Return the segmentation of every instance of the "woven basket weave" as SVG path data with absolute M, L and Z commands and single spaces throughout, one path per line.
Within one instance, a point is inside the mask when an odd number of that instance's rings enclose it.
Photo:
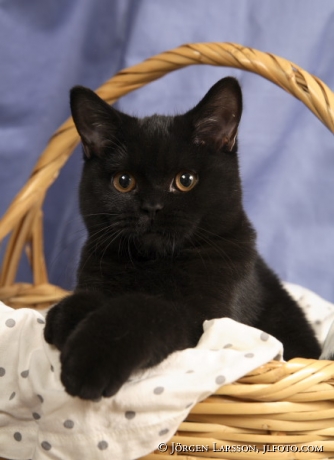
M 334 458 L 334 363 L 327 361 L 307 360 L 297 358 L 286 363 L 270 362 L 233 384 L 224 386 L 212 396 L 194 407 L 169 443 L 167 452 L 161 453 L 157 452 L 144 456 L 145 460 L 170 458 L 172 442 L 178 451 L 173 456 L 181 455 L 186 459 L 209 458 L 258 460 L 260 453 L 252 451 L 255 445 L 261 452 L 264 445 L 272 445 L 263 458 L 309 459 Z M 55 133 L 37 163 L 27 183 L 13 201 L 0 222 L 0 241 L 10 234 L 0 275 L 0 299 L 15 308 L 26 307 L 41 308 L 56 302 L 66 295 L 66 291 L 49 283 L 44 256 L 43 239 L 42 205 L 47 191 L 79 141 L 72 119 L 68 119 Z M 238 45 L 226 43 L 187 44 L 158 55 L 120 72 L 100 87 L 96 92 L 111 105 L 120 97 L 172 71 L 189 65 L 202 64 L 232 67 L 250 71 L 265 77 L 302 101 L 330 130 L 334 133 L 334 94 L 325 84 L 296 65 L 282 58 Z M 16 275 L 20 258 L 23 251 L 27 253 L 33 271 L 33 284 L 16 282 Z M 230 445 L 230 452 L 224 452 L 219 448 L 223 445 Z

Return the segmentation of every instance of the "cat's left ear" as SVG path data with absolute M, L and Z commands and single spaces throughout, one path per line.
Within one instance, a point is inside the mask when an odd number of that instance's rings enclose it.
M 72 116 L 78 132 L 81 138 L 86 158 L 90 158 L 93 156 L 101 156 L 107 147 L 114 144 L 117 131 L 121 123 L 121 113 L 110 106 L 95 93 L 90 89 L 80 86 L 75 86 L 70 93 L 70 103 Z
M 237 80 L 232 77 L 227 77 L 217 82 L 208 92 L 195 108 L 190 112 L 193 118 L 194 134 L 194 142 L 197 144 L 208 144 L 212 145 L 219 150 L 224 149 L 231 152 L 236 142 L 237 132 L 242 112 L 242 94 L 240 86 Z

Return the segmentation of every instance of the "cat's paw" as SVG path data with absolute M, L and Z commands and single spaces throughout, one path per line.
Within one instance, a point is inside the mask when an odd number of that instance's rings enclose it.
M 123 327 L 116 325 L 105 315 L 101 311 L 96 311 L 83 320 L 67 340 L 61 354 L 61 380 L 66 390 L 70 395 L 79 397 L 83 399 L 95 400 L 101 397 L 109 397 L 115 394 L 130 375 L 133 370 L 138 367 L 140 351 L 129 336 L 127 326 Z
M 104 351 L 99 356 L 99 351 L 94 347 L 82 344 L 82 346 L 74 347 L 70 349 L 64 349 L 61 356 L 61 363 L 62 367 L 61 374 L 61 380 L 65 388 L 66 392 L 73 396 L 77 396 L 83 399 L 92 400 L 97 400 L 103 397 L 110 397 L 117 393 L 120 388 L 130 375 L 125 375 L 121 377 L 122 373 L 117 368 L 121 366 L 115 366 L 113 370 L 110 367 L 110 361 L 113 357 L 111 352 L 107 353 Z
M 44 331 L 44 338 L 48 343 L 56 346 L 61 351 L 67 339 L 81 321 L 92 311 L 102 304 L 102 300 L 97 297 L 95 293 L 76 293 L 61 300 L 57 305 L 50 309 L 46 317 L 46 325 Z

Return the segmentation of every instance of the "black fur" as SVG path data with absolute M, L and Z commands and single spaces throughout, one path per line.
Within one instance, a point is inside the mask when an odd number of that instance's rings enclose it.
M 80 191 L 81 210 L 89 235 L 82 252 L 75 292 L 52 309 L 47 316 L 45 339 L 61 349 L 62 381 L 70 394 L 89 399 L 113 395 L 135 370 L 157 364 L 174 351 L 195 346 L 201 334 L 203 320 L 226 316 L 270 333 L 283 342 L 286 360 L 296 356 L 317 358 L 321 352 L 312 330 L 298 306 L 285 291 L 277 278 L 257 253 L 255 242 L 256 235 L 243 209 L 241 186 L 238 167 L 236 136 L 242 110 L 242 97 L 238 82 L 230 77 L 218 82 L 195 108 L 183 115 L 173 117 L 156 115 L 139 119 L 123 114 L 109 106 L 88 89 L 76 86 L 70 94 L 73 118 L 84 145 L 85 159 Z M 132 175 L 136 185 L 134 189 L 126 192 L 117 190 L 114 181 L 120 171 Z M 198 181 L 190 191 L 179 191 L 175 177 L 181 172 L 190 172 Z M 131 179 L 124 177 L 122 185 Z M 192 180 L 188 175 L 183 181 Z

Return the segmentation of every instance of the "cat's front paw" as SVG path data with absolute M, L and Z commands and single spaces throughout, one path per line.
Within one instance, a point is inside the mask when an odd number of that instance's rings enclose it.
M 110 359 L 112 359 L 111 353 L 100 352 L 93 346 L 85 346 L 83 345 L 69 349 L 64 349 L 61 356 L 61 363 L 62 367 L 61 374 L 61 380 L 65 388 L 66 392 L 73 396 L 77 396 L 83 399 L 92 400 L 97 400 L 103 397 L 109 397 L 117 393 L 120 388 L 130 375 L 124 375 L 122 378 L 117 365 L 114 369 L 110 369 Z
M 73 396 L 77 396 L 83 399 L 95 400 L 101 397 L 109 397 L 115 394 L 129 377 L 131 373 L 140 363 L 140 352 L 129 336 L 126 324 L 124 327 L 113 324 L 100 311 L 96 311 L 83 320 L 66 342 L 61 354 L 61 380 L 67 392 Z
M 61 300 L 58 304 L 51 308 L 46 317 L 46 325 L 44 331 L 44 338 L 48 343 L 56 346 L 61 351 L 67 339 L 81 321 L 92 311 L 102 304 L 103 300 L 97 297 L 95 293 L 86 293 L 76 293 Z

